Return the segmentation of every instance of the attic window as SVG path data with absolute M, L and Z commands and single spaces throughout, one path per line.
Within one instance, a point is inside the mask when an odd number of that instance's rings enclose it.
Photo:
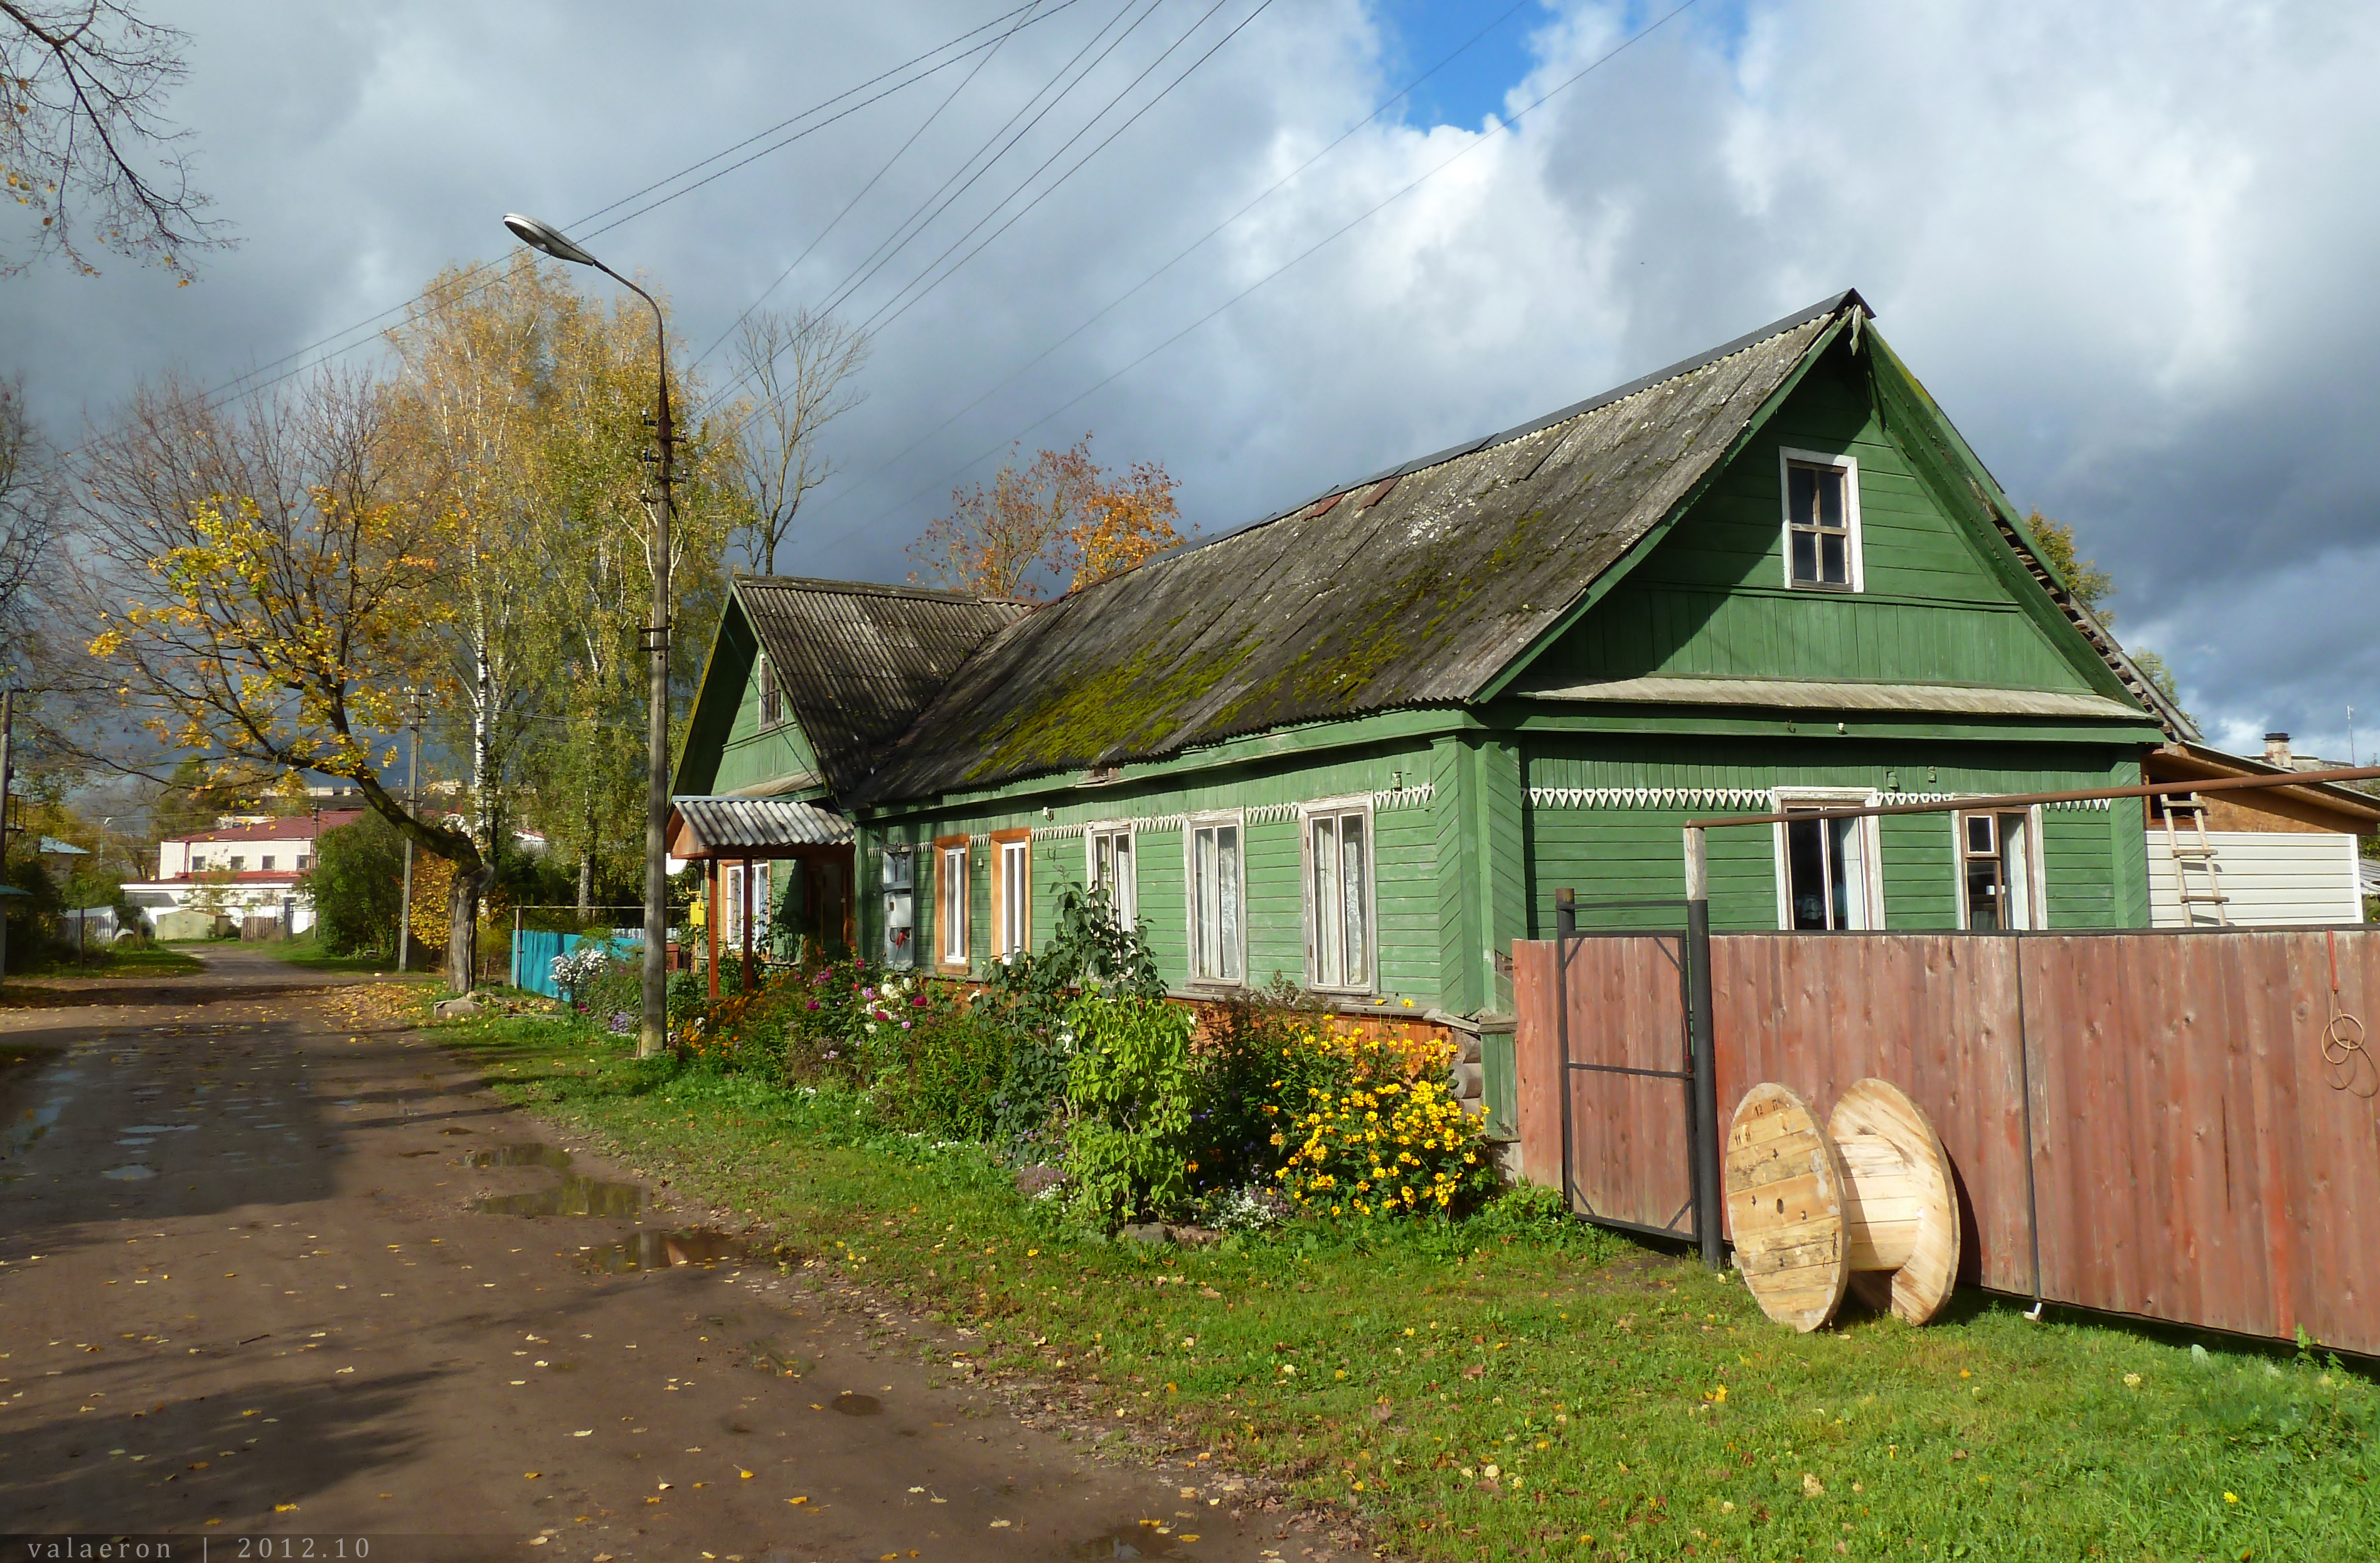
M 765 656 L 759 659 L 758 673 L 759 721 L 763 728 L 778 725 L 782 720 L 781 699 L 771 663 Z
M 1857 591 L 1864 589 L 1856 462 L 1851 457 L 1790 450 L 1780 452 L 1787 585 L 1799 589 Z

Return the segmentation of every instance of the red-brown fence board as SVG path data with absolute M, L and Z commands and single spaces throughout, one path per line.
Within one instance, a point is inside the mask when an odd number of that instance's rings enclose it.
M 1853 1079 L 1874 1073 L 1903 1086 L 1932 1118 L 1955 1167 L 1965 1213 L 1963 1278 L 1998 1290 L 2031 1293 L 2037 1210 L 2041 1292 L 2055 1302 L 2287 1339 L 2300 1327 L 2340 1349 L 2380 1352 L 2380 1116 L 2371 1094 L 2380 1084 L 2369 1055 L 2353 1060 L 2352 1089 L 2338 1089 L 2320 1046 L 2331 1012 L 2332 936 L 2321 930 L 2010 936 L 1933 934 L 1727 936 L 1713 939 L 1714 1016 L 1721 1120 L 1754 1082 L 1779 1080 L 1828 1109 Z M 1684 1198 L 1689 1154 L 1674 1083 L 1573 1073 L 1574 1163 L 1581 1192 L 1600 1214 L 1660 1225 Z M 1569 947 L 1571 1054 L 1575 1061 L 1678 1068 L 1676 971 L 1650 939 L 1585 939 Z M 1558 1183 L 1561 1136 L 1551 943 L 1515 945 L 1524 1175 Z M 2339 1009 L 2370 1021 L 2380 992 L 2380 929 L 2336 934 Z M 2028 1197 L 2024 1082 L 2031 1079 L 2033 1195 Z

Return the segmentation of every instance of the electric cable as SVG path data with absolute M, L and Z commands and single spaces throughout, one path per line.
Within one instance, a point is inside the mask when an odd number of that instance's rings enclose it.
M 1014 446 L 1026 436 L 1179 342 L 1422 186 L 1611 61 L 1699 4 L 1701 0 L 1681 0 L 1680 4 L 1501 121 L 1491 129 L 1150 348 L 1052 409 L 960 465 L 947 476 L 824 540 L 830 544 L 840 542 L 875 526 L 1000 451 Z

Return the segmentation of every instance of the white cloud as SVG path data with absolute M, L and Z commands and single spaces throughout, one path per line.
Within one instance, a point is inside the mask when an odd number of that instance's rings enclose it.
M 1529 417 L 1718 342 L 1848 285 L 1862 288 L 1891 339 L 2019 500 L 2071 521 L 2119 581 L 2122 629 L 2170 653 L 2192 707 L 2227 733 L 2291 725 L 2304 745 L 2343 751 L 2339 709 L 2380 699 L 2367 608 L 2380 581 L 2377 309 L 2362 279 L 2380 224 L 2363 192 L 2380 139 L 2380 12 L 2313 5 L 1755 4 L 1687 12 L 1501 135 L 1385 118 L 970 414 L 892 459 L 1370 110 L 1393 54 L 1356 0 L 1273 6 L 1083 172 L 882 335 L 863 408 L 837 428 L 852 482 L 820 507 L 808 573 L 899 576 L 901 546 L 978 456 L 1460 151 L 1473 149 L 1426 185 L 1028 437 L 1056 443 L 1093 428 L 1108 458 L 1164 458 L 1196 520 L 1226 527 L 1341 479 Z M 505 209 L 566 220 L 990 17 L 998 0 L 893 7 L 711 7 L 657 30 L 648 8 L 394 5 L 370 13 L 189 5 L 170 13 L 200 39 L 182 107 L 204 146 L 203 177 L 249 241 L 185 292 L 128 269 L 91 283 L 55 272 L 6 284 L 0 345 L 61 424 L 171 362 L 215 379 L 400 299 L 441 263 L 498 256 Z M 600 252 L 667 285 L 686 339 L 706 343 L 815 236 L 958 78 L 952 72 L 603 236 Z M 820 298 L 1117 9 L 1111 0 L 1083 0 L 1011 41 L 775 297 L 785 304 Z M 1209 2 L 1171 0 L 854 305 L 863 315 L 1075 127 Z M 1645 12 L 1564 2 L 1536 28 L 1536 69 L 1506 100 L 1511 112 L 1614 47 Z M 1152 80 L 1163 81 L 1253 1 L 1234 0 Z

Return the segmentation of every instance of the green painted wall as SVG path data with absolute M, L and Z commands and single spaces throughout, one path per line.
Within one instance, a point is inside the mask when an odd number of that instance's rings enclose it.
M 759 661 L 755 657 L 745 678 L 728 734 L 721 748 L 713 791 L 723 794 L 774 782 L 791 782 L 783 790 L 790 795 L 813 791 L 821 785 L 814 751 L 799 725 L 788 714 L 776 722 L 763 726 L 760 711 Z
M 1975 536 L 1947 514 L 1878 417 L 1863 361 L 1835 351 L 1819 362 L 1665 540 L 1531 672 L 1530 677 L 1586 680 L 1661 674 L 1956 683 L 2052 690 L 2088 690 L 2089 681 L 2023 609 Z M 1785 587 L 1779 447 L 1852 457 L 1856 460 L 1865 588 L 1857 594 Z
M 1059 886 L 1086 881 L 1084 825 L 1135 820 L 1138 913 L 1168 986 L 1188 983 L 1184 816 L 1220 809 L 1268 810 L 1245 821 L 1244 843 L 1247 976 L 1254 987 L 1282 977 L 1302 985 L 1305 973 L 1303 872 L 1297 817 L 1273 818 L 1284 806 L 1416 787 L 1427 779 L 1427 752 L 1413 746 L 1227 768 L 1146 784 L 1052 791 L 1047 817 L 1038 801 L 1002 800 L 965 807 L 892 813 L 862 823 L 860 843 L 866 890 L 859 910 L 864 950 L 880 951 L 882 907 L 876 852 L 886 843 L 919 843 L 918 946 L 928 964 L 936 948 L 929 845 L 937 835 L 981 836 L 1022 826 L 1044 832 L 1033 841 L 1034 941 L 1042 943 L 1054 927 Z M 1418 1009 L 1440 1001 L 1435 813 L 1416 799 L 1375 805 L 1374 866 L 1378 994 L 1390 1001 L 1413 997 Z M 970 848 L 971 963 L 978 975 L 990 958 L 990 847 L 978 839 Z
M 2134 783 L 2141 780 L 2134 750 L 2107 746 L 1912 743 L 1887 745 L 1863 740 L 1672 737 L 1550 739 L 1534 741 L 1527 750 L 1527 784 L 1533 789 L 1694 789 L 1706 796 L 1676 806 L 1535 805 L 1528 818 L 1531 937 L 1551 933 L 1554 891 L 1568 885 L 1585 900 L 1682 897 L 1682 828 L 1689 818 L 1768 812 L 1764 804 L 1712 798 L 1709 793 L 1781 787 L 1860 787 L 1886 794 L 1999 794 L 2088 789 Z M 2053 806 L 2044 811 L 2042 845 L 2046 911 L 2051 928 L 2146 927 L 2144 847 L 2128 863 L 2112 847 L 2126 833 L 2143 840 L 2138 809 Z M 1879 818 L 1877 831 L 1887 929 L 1957 927 L 1957 854 L 1949 816 L 1928 814 Z M 1741 932 L 1778 927 L 1778 875 L 1773 828 L 1758 826 L 1710 831 L 1713 927 Z M 1582 927 L 1664 926 L 1660 911 L 1582 915 Z

